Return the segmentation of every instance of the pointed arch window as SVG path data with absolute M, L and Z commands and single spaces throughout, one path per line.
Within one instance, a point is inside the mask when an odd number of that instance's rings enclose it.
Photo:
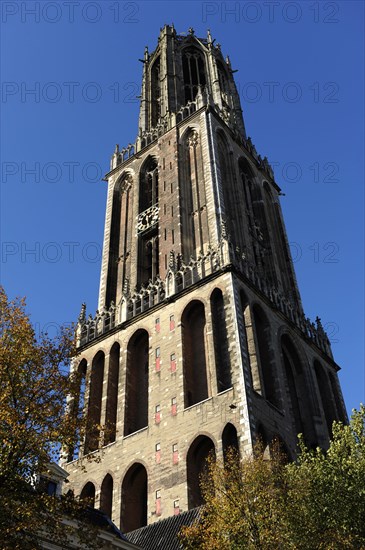
M 148 424 L 148 375 L 149 361 L 148 334 L 144 329 L 139 329 L 132 337 L 129 341 L 127 349 L 127 360 L 125 410 L 124 433 L 124 437 L 147 426 Z
M 153 64 L 151 71 L 151 123 L 152 127 L 156 126 L 161 116 L 161 93 L 160 70 L 160 57 L 158 57 Z
M 92 364 L 89 391 L 87 422 L 85 444 L 85 454 L 94 451 L 99 447 L 100 441 L 101 405 L 102 407 L 102 392 L 104 376 L 104 368 L 105 356 L 103 352 L 99 351 L 94 358 Z
M 184 83 L 185 99 L 185 104 L 189 101 L 193 101 L 196 97 L 200 87 L 202 90 L 206 84 L 206 78 L 205 63 L 203 53 L 195 47 L 189 47 L 184 50 L 182 58 Z
M 139 196 L 139 213 L 137 221 L 138 243 L 138 280 L 139 284 L 145 284 L 156 278 L 159 273 L 159 244 L 158 233 L 159 211 L 158 203 L 159 189 L 158 165 L 156 159 L 149 157 L 143 166 L 140 173 Z
M 205 503 L 201 488 L 201 477 L 207 469 L 207 461 L 210 456 L 215 458 L 215 447 L 213 441 L 207 436 L 200 435 L 192 443 L 187 454 L 187 475 L 188 497 L 188 509 L 192 509 Z
M 231 369 L 229 347 L 226 323 L 226 315 L 224 305 L 224 300 L 222 292 L 220 289 L 215 289 L 211 296 L 211 309 L 213 329 L 213 334 L 215 355 L 216 371 L 218 393 L 226 390 L 231 387 Z
M 147 472 L 144 466 L 139 463 L 135 463 L 130 467 L 125 476 L 122 483 L 121 514 L 121 530 L 126 533 L 147 525 L 147 488 L 148 484 L 147 477 Z
M 270 325 L 266 316 L 260 307 L 256 303 L 253 307 L 253 315 L 255 334 L 255 338 L 257 345 L 257 353 L 259 361 L 264 392 L 265 398 L 278 408 L 281 409 L 280 391 L 278 385 L 278 378 L 276 373 L 275 362 L 273 356 L 273 345 L 271 339 L 272 338 L 271 334 Z
M 195 300 L 188 305 L 185 309 L 182 316 L 182 326 L 184 382 L 184 397 L 185 407 L 191 406 L 208 398 L 208 387 L 206 357 L 205 340 L 205 330 L 206 322 L 204 306 L 202 302 Z

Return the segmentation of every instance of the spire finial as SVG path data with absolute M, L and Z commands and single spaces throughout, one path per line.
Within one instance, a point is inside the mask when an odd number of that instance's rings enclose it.
M 191 36 L 194 36 L 195 32 L 193 28 L 191 27 L 189 27 L 188 31 Z

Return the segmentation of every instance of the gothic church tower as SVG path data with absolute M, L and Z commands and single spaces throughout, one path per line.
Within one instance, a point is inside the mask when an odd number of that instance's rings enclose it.
M 318 317 L 315 324 L 304 316 L 279 203 L 280 190 L 268 161 L 259 155 L 245 130 L 242 111 L 229 58 L 224 58 L 220 47 L 208 32 L 207 38 L 197 38 L 191 28 L 187 35 L 178 35 L 172 26 L 162 28 L 155 51 L 144 51 L 139 131 L 136 141 L 124 148 L 116 147 L 107 176 L 108 190 L 98 312 L 87 319 L 83 306 L 77 327 L 79 357 L 74 366 L 85 378 L 84 400 L 89 428 L 81 454 L 104 453 L 100 463 L 90 463 L 84 473 L 71 452 L 66 465 L 75 493 L 90 497 L 125 533 L 202 504 L 198 476 L 210 451 L 222 457 L 230 444 L 238 448 L 241 453 L 250 452 L 259 435 L 268 446 L 277 437 L 290 458 L 295 458 L 297 433 L 302 432 L 309 445 L 327 446 L 333 419 L 347 420 L 329 340 Z M 108 426 L 100 440 L 99 424 Z

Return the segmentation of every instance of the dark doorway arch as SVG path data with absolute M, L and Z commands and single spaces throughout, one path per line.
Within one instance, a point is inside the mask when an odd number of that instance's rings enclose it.
M 261 371 L 263 388 L 265 398 L 278 408 L 281 409 L 280 391 L 278 385 L 278 378 L 276 375 L 276 368 L 273 353 L 272 339 L 270 325 L 266 316 L 260 307 L 256 303 L 252 309 L 254 321 L 255 337 L 257 345 L 257 353 Z
M 314 363 L 314 368 L 316 376 L 322 404 L 322 407 L 325 418 L 329 436 L 331 437 L 332 433 L 332 424 L 335 419 L 336 421 L 336 413 L 333 401 L 332 400 L 330 384 L 329 380 L 322 366 L 316 359 Z
M 104 368 L 105 356 L 103 352 L 99 351 L 95 356 L 92 363 L 89 392 L 88 406 L 87 425 L 85 444 L 85 454 L 94 451 L 99 448 L 100 436 L 101 410 L 102 400 L 102 393 L 104 374 Z
M 187 474 L 188 496 L 188 508 L 191 509 L 204 504 L 204 501 L 200 485 L 201 476 L 203 475 L 206 470 L 208 456 L 215 456 L 215 447 L 213 441 L 207 436 L 200 435 L 192 443 L 187 454 Z
M 306 443 L 311 446 L 317 444 L 317 440 L 314 427 L 313 420 L 312 406 L 311 406 L 308 387 L 306 381 L 302 363 L 300 359 L 294 343 L 288 335 L 284 335 L 281 339 L 281 347 L 284 366 L 289 394 L 294 427 L 295 427 L 295 434 L 303 433 Z
M 205 343 L 205 328 L 206 324 L 205 311 L 203 303 L 197 300 L 193 300 L 185 309 L 182 316 L 182 333 L 184 369 L 184 399 L 185 407 L 188 407 L 208 398 L 208 388 Z
M 235 427 L 229 422 L 225 427 L 222 434 L 222 442 L 224 462 L 226 462 L 229 450 L 236 452 L 238 456 L 239 448 L 239 444 L 238 440 L 237 431 Z
M 147 472 L 144 466 L 139 463 L 134 463 L 129 469 L 125 475 L 122 484 L 121 513 L 121 530 L 126 533 L 147 525 Z
M 213 334 L 215 357 L 217 384 L 218 393 L 226 390 L 231 387 L 231 370 L 230 357 L 227 333 L 226 320 L 223 295 L 221 289 L 215 289 L 212 294 L 210 299 L 211 305 L 211 309 L 213 330 Z
M 140 328 L 132 337 L 129 341 L 127 348 L 126 396 L 125 397 L 125 412 L 124 435 L 128 435 L 148 425 L 148 379 L 149 357 L 149 339 L 147 331 Z
M 111 475 L 107 474 L 104 478 L 101 486 L 100 501 L 100 508 L 110 519 L 112 516 L 112 511 L 113 489 L 113 479 Z
M 80 499 L 84 501 L 86 505 L 93 507 L 95 506 L 95 487 L 93 483 L 91 482 L 87 482 L 83 488 L 80 495 Z
M 120 346 L 116 341 L 110 351 L 108 375 L 107 397 L 106 408 L 106 418 L 105 423 L 106 425 L 104 443 L 106 445 L 115 441 L 116 435 L 117 410 L 118 406 L 118 392 L 119 370 L 120 350 Z

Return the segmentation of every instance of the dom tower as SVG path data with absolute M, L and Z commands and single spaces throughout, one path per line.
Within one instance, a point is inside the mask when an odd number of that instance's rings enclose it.
M 124 148 L 116 147 L 107 176 L 108 192 L 98 312 L 87 319 L 83 305 L 77 328 L 79 358 L 74 366 L 85 378 L 84 400 L 89 427 L 81 454 L 104 453 L 100 463 L 90 463 L 84 472 L 71 452 L 66 466 L 75 493 L 90 497 L 125 533 L 202 504 L 198 476 L 210 451 L 221 457 L 229 445 L 237 447 L 241 453 L 250 452 L 259 435 L 268 446 L 275 436 L 292 459 L 296 453 L 296 434 L 302 432 L 308 445 L 327 446 L 333 419 L 347 420 L 331 346 L 318 317 L 315 324 L 304 316 L 278 198 L 280 191 L 267 159 L 260 156 L 246 133 L 239 99 L 229 59 L 208 32 L 207 38 L 197 38 L 191 28 L 187 35 L 178 35 L 172 26 L 163 27 L 154 52 L 144 51 L 139 131 L 136 141 Z M 97 425 L 108 426 L 102 435 Z

